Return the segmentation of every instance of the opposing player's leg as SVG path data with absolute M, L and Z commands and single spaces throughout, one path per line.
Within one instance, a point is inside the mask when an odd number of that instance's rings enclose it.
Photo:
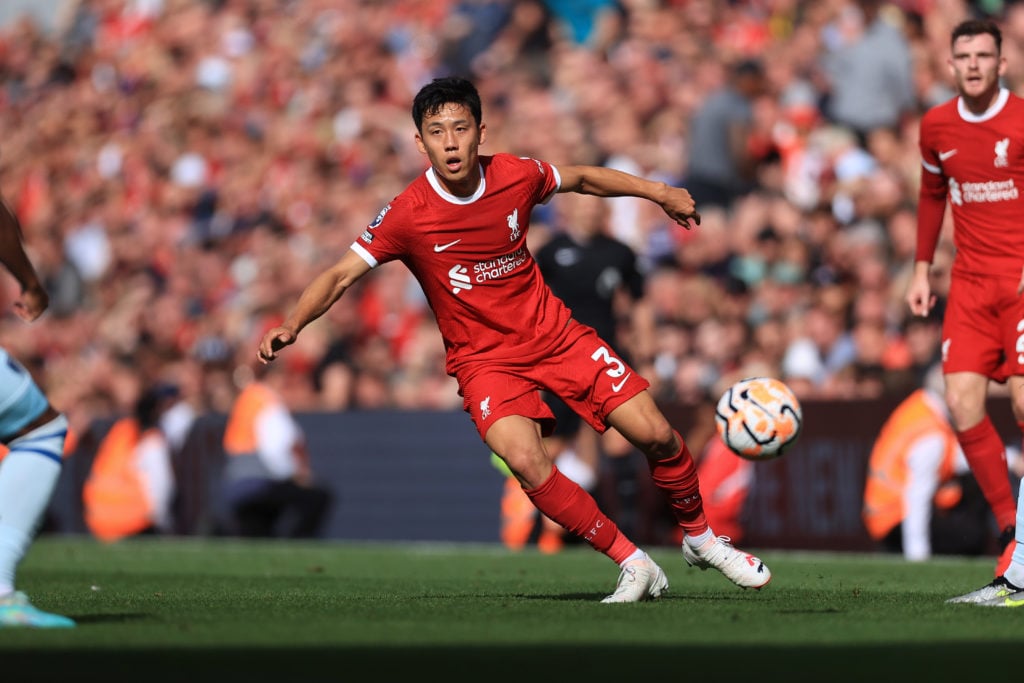
M 1021 503 L 1018 498 L 1014 525 L 1002 527 L 997 546 L 1000 550 L 1000 555 L 996 565 L 995 573 L 996 577 L 1004 575 L 1009 568 L 1018 546 L 1016 537 L 1019 526 L 1022 521 Z M 1015 420 L 1022 434 L 1024 434 L 1024 375 L 1018 374 L 1010 374 L 1007 381 L 1011 399 L 1011 405 Z M 1007 373 L 1020 372 L 1020 368 L 1007 361 Z
M 1016 549 L 1016 526 L 1008 526 L 1001 531 L 997 541 L 997 548 L 1000 549 L 994 572 L 995 576 L 1002 576 L 1009 567 L 1014 553 Z
M 1015 544 L 1010 563 L 1003 574 L 986 586 L 965 595 L 950 600 L 947 602 L 968 602 L 986 606 L 1014 607 L 1024 605 L 1024 525 L 1024 486 L 1019 488 L 1017 505 Z
M 997 577 L 990 583 L 976 590 L 947 600 L 948 603 L 966 603 L 987 606 L 1012 607 L 1024 605 L 1024 485 L 1019 490 L 1013 527 L 1014 531 L 1013 543 L 1007 546 L 1013 550 L 1009 553 L 1009 561 L 1005 569 L 997 567 Z M 1011 378 L 1010 387 L 1012 392 L 1019 392 L 1023 388 L 1020 376 Z M 1018 394 L 1014 393 L 1015 413 Z
M 683 531 L 683 555 L 687 563 L 703 570 L 714 567 L 739 587 L 760 589 L 771 581 L 771 572 L 761 560 L 732 546 L 728 537 L 716 536 L 710 528 L 704 514 L 696 466 L 686 444 L 657 407 L 647 390 L 637 394 L 613 410 L 608 417 L 608 422 L 647 456 L 653 482 L 667 494 L 671 509 Z
M 9 451 L 0 464 L 0 627 L 21 626 L 40 628 L 65 628 L 74 626 L 74 622 L 68 618 L 44 612 L 34 607 L 23 593 L 15 590 L 16 569 L 28 550 L 54 491 L 61 469 L 64 443 L 67 431 L 67 419 L 49 407 L 33 384 L 20 401 L 22 406 L 44 406 L 41 414 L 31 407 L 37 416 L 8 443 Z M 0 425 L 10 427 L 12 414 L 8 412 L 0 420 Z
M 0 597 L 0 629 L 14 627 L 41 628 L 72 628 L 76 626 L 75 622 L 70 618 L 41 610 L 32 605 L 27 596 L 22 591 L 16 591 Z
M 1009 563 L 1004 572 L 988 584 L 968 593 L 948 599 L 946 603 L 959 604 L 974 604 L 983 606 L 1012 607 L 1024 605 L 1024 533 L 1017 532 L 1016 542 Z M 1017 516 L 1018 520 L 1017 529 L 1021 529 L 1021 522 L 1024 522 L 1024 511 L 1021 507 L 1024 485 L 1019 492 Z
M 950 604 L 982 604 L 1021 592 L 1021 588 L 1011 583 L 1003 576 L 999 576 L 989 583 L 973 591 L 945 600 Z

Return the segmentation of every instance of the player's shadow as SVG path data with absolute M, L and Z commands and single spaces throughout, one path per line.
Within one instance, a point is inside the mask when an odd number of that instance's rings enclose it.
M 70 616 L 78 625 L 112 623 L 124 623 L 136 621 L 157 620 L 153 615 L 141 613 L 119 613 L 111 614 L 107 613 L 103 614 L 79 615 Z

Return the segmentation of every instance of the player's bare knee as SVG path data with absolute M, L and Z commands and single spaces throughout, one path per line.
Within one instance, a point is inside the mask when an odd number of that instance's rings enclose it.
M 543 484 L 550 475 L 552 467 L 551 462 L 542 451 L 538 452 L 534 449 L 511 449 L 506 453 L 499 454 L 515 477 L 528 488 L 535 488 Z
M 644 429 L 631 435 L 630 439 L 637 448 L 650 458 L 657 460 L 662 460 L 674 456 L 678 451 L 680 445 L 674 430 L 666 420 L 651 420 L 645 425 Z
M 967 430 L 984 420 L 985 411 L 984 395 L 978 401 L 971 392 L 964 392 L 948 389 L 945 393 L 945 401 L 949 409 L 951 421 L 956 430 L 961 431 Z

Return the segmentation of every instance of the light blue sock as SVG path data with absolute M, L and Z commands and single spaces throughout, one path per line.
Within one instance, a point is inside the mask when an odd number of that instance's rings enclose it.
M 66 419 L 62 416 L 9 443 L 10 451 L 0 464 L 0 596 L 15 590 L 15 570 L 26 553 L 48 506 L 60 474 L 62 463 L 60 459 L 67 427 Z

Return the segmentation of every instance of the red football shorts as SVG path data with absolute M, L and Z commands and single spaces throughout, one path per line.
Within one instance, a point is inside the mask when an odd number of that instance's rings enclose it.
M 943 370 L 946 374 L 967 371 L 982 374 L 1004 383 L 1009 376 L 1024 374 L 1024 299 L 1016 293 L 1019 280 L 1011 278 L 982 277 L 957 273 L 952 278 L 949 297 L 943 323 Z
M 606 417 L 618 406 L 649 387 L 649 382 L 617 356 L 592 328 L 572 321 L 562 341 L 540 362 L 525 364 L 487 362 L 471 365 L 459 373 L 458 379 L 465 409 L 471 416 L 481 437 L 485 437 L 489 427 L 502 417 L 517 415 L 539 421 L 544 436 L 550 435 L 556 423 L 551 410 L 541 397 L 541 390 L 546 389 L 557 395 L 600 434 L 607 430 Z

